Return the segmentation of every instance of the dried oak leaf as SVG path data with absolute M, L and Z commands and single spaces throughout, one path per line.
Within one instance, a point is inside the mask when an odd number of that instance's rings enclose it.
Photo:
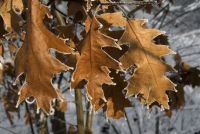
M 12 8 L 14 11 L 15 12 L 19 14 L 21 14 L 24 8 L 23 3 L 23 1 L 21 0 L 12 0 Z
M 12 29 L 16 29 L 14 30 L 18 31 L 19 23 L 20 19 L 18 15 L 16 14 L 20 14 L 22 12 L 23 8 L 23 4 L 22 0 L 7 0 L 5 1 L 4 1 L 0 8 L 0 16 L 3 18 L 5 26 L 5 28 L 9 33 Z
M 113 13 L 105 13 L 97 16 L 98 21 L 103 24 L 103 27 L 101 28 L 101 32 L 104 34 L 116 39 L 120 39 L 120 38 L 122 35 L 124 31 L 122 30 L 118 30 L 114 31 L 109 29 L 113 26 L 117 26 L 124 27 L 126 26 L 126 18 L 124 18 L 122 12 L 115 12 Z M 128 47 L 124 45 L 120 47 L 123 49 L 120 50 L 116 48 L 108 47 L 104 48 L 103 50 L 107 53 L 112 57 L 117 60 L 127 51 Z
M 162 55 L 163 56 L 174 52 L 168 48 L 168 46 L 160 44 L 156 45 L 153 41 L 154 38 L 164 33 L 160 31 L 155 29 L 150 29 L 146 27 L 146 20 L 141 20 L 138 19 L 134 20 L 127 20 L 126 29 L 119 42 L 121 44 L 126 43 L 130 44 L 130 48 L 128 52 L 125 53 L 120 59 L 124 68 L 126 69 L 133 65 L 137 66 L 134 73 L 128 80 L 129 83 L 127 87 L 127 92 L 126 96 L 128 97 L 133 95 L 142 94 L 145 100 L 145 104 L 149 105 L 153 103 L 153 102 L 157 102 L 161 105 L 166 109 L 170 109 L 168 104 L 169 100 L 166 91 L 169 90 L 175 91 L 175 84 L 168 79 L 164 74 L 168 71 L 172 71 L 173 69 L 172 67 L 164 63 L 165 62 L 160 59 Z
M 98 16 L 97 17 L 98 20 L 103 24 L 105 24 L 102 26 L 106 27 L 105 26 L 107 27 L 114 26 L 126 26 L 126 18 L 123 17 L 123 13 L 121 12 L 115 12 L 113 13 L 105 13 Z
M 127 84 L 124 80 L 120 73 L 117 74 L 113 69 L 110 74 L 110 76 L 114 78 L 113 81 L 117 84 L 115 85 L 103 85 L 104 94 L 106 99 L 107 99 L 106 105 L 105 105 L 104 109 L 106 112 L 106 116 L 109 117 L 113 118 L 118 119 L 122 117 L 124 117 L 124 108 L 126 107 L 130 107 L 131 105 L 130 101 L 127 99 L 123 93 L 124 88 L 128 85 Z
M 120 67 L 120 63 L 109 56 L 106 52 L 101 49 L 104 47 L 113 47 L 120 48 L 116 43 L 114 39 L 102 34 L 99 30 L 100 28 L 100 24 L 94 16 L 91 20 L 90 27 L 89 31 L 84 39 L 81 44 L 82 46 L 81 53 L 77 60 L 76 68 L 72 76 L 72 80 L 71 85 L 72 88 L 76 88 L 79 83 L 83 80 L 87 80 L 87 86 L 86 84 L 89 99 L 92 103 L 95 110 L 96 110 L 100 107 L 97 107 L 101 99 L 105 101 L 104 92 L 103 94 L 102 85 L 105 84 L 111 85 L 115 83 L 113 83 L 110 76 L 109 77 L 109 72 L 110 72 L 108 68 L 118 69 L 122 69 Z
M 49 49 L 52 48 L 60 52 L 68 54 L 72 53 L 72 49 L 68 46 L 62 40 L 58 38 L 46 28 L 43 22 L 44 17 L 48 10 L 44 5 L 40 4 L 39 0 L 29 0 L 29 12 L 27 24 L 27 31 L 24 43 L 18 52 L 15 61 L 15 67 L 16 75 L 18 76 L 24 73 L 26 77 L 24 83 L 21 88 L 19 92 L 19 97 L 17 105 L 18 105 L 29 97 L 35 97 L 38 109 L 40 108 L 44 110 L 46 113 L 50 113 L 52 107 L 51 104 L 51 100 L 56 98 L 62 100 L 60 96 L 54 88 L 51 82 L 53 75 L 62 71 L 70 69 L 70 68 L 62 63 L 51 55 L 50 54 Z
M 98 18 L 99 22 L 103 24 L 103 28 L 101 30 L 102 33 L 107 35 L 113 38 L 118 39 L 122 36 L 123 32 L 123 30 L 114 30 L 113 26 L 114 27 L 125 27 L 126 25 L 126 18 L 124 18 L 122 12 L 115 12 L 113 13 L 105 13 L 98 16 L 97 15 L 97 20 Z

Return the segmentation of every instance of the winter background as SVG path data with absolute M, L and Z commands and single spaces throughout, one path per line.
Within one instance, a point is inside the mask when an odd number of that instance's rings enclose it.
M 93 133 L 96 134 L 164 134 L 200 134 L 200 87 L 192 87 L 188 85 L 184 87 L 186 104 L 182 109 L 174 110 L 171 118 L 167 117 L 164 111 L 157 107 L 155 107 L 150 111 L 145 107 L 140 105 L 136 98 L 132 98 L 134 108 L 127 108 L 126 111 L 127 118 L 123 118 L 119 120 L 115 120 L 107 119 L 101 110 L 94 113 L 93 124 Z M 156 13 L 160 10 L 159 7 L 155 7 L 150 15 L 141 10 L 135 13 L 137 18 L 144 18 L 149 19 L 150 25 L 153 27 L 157 27 L 166 32 L 169 37 L 170 47 L 181 55 L 183 61 L 189 63 L 191 66 L 200 68 L 200 0 L 174 0 L 174 4 L 169 6 L 169 11 L 164 20 L 157 23 L 155 18 L 153 18 Z M 25 108 L 24 104 L 20 106 L 21 112 L 21 118 L 17 117 L 16 113 L 12 113 L 14 125 L 10 125 L 9 121 L 5 113 L 2 103 L 0 103 L 0 134 L 31 134 L 30 126 L 26 124 L 23 117 L 25 113 Z M 68 90 L 65 95 L 68 101 L 68 110 L 65 114 L 67 129 L 70 126 L 76 126 L 76 108 L 75 108 L 73 91 Z M 128 6 L 123 6 L 124 10 L 130 11 L 134 7 Z M 171 59 L 167 61 L 172 65 L 174 65 L 174 63 Z M 50 125 L 50 117 L 46 119 L 48 120 L 48 125 Z M 49 127 L 49 133 L 52 133 L 51 127 Z M 36 124 L 34 124 L 34 129 L 37 129 Z M 61 10 L 63 10 L 62 7 L 57 7 Z M 86 109 L 84 106 L 84 110 L 86 113 Z M 165 3 L 162 7 L 166 6 Z

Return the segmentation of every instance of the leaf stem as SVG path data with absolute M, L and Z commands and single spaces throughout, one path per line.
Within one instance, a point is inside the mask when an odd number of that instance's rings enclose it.
M 80 89 L 75 89 L 75 93 L 76 107 L 77 121 L 78 130 L 78 134 L 84 134 L 84 115 L 82 103 L 82 94 Z
M 92 134 L 92 129 L 93 115 L 93 111 L 92 106 L 90 102 L 88 102 L 87 109 L 87 116 L 86 120 L 85 133 L 88 134 Z
M 35 134 L 33 126 L 33 122 L 31 117 L 29 120 L 29 124 L 31 129 L 31 133 L 34 134 Z M 27 103 L 25 103 L 26 112 L 29 114 L 30 114 L 30 111 Z

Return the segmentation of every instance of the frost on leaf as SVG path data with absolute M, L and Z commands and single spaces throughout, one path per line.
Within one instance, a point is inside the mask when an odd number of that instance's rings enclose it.
M 114 84 L 112 81 L 111 77 L 109 75 L 110 70 L 107 68 L 120 69 L 120 65 L 118 61 L 115 60 L 111 57 L 104 51 L 101 49 L 104 47 L 114 47 L 118 48 L 120 47 L 116 44 L 114 39 L 102 34 L 99 30 L 100 28 L 100 24 L 94 16 L 91 20 L 88 18 L 87 22 L 88 21 L 92 21 L 89 23 L 87 23 L 88 31 L 88 32 L 81 44 L 82 47 L 80 56 L 78 58 L 75 71 L 74 72 L 72 78 L 71 86 L 72 88 L 76 88 L 79 83 L 83 80 L 87 81 L 86 89 L 87 87 L 88 97 L 89 99 L 92 103 L 95 110 L 98 110 L 98 104 L 100 103 L 101 99 L 105 102 L 105 99 L 102 87 L 103 84 L 107 84 L 109 85 Z
M 141 20 L 135 19 L 137 20 L 127 20 L 126 29 L 119 42 L 121 44 L 126 43 L 130 45 L 129 51 L 124 54 L 120 59 L 122 63 L 124 68 L 126 69 L 134 65 L 138 66 L 137 67 L 134 73 L 128 80 L 129 83 L 127 87 L 127 92 L 126 96 L 128 97 L 134 95 L 141 94 L 145 104 L 149 105 L 154 102 L 158 102 L 161 106 L 162 104 L 165 109 L 169 109 L 168 101 L 169 101 L 166 91 L 169 90 L 175 91 L 175 84 L 170 81 L 165 75 L 166 72 L 174 70 L 173 68 L 165 63 L 161 60 L 161 56 L 174 53 L 168 47 L 168 46 L 160 44 L 156 45 L 153 40 L 156 37 L 164 33 L 160 31 L 155 29 L 150 29 L 146 27 L 146 20 Z
M 123 16 L 122 12 L 116 12 L 114 13 L 105 13 L 98 16 L 97 15 L 97 20 L 98 18 L 99 22 L 103 24 L 103 28 L 101 30 L 102 33 L 107 35 L 113 38 L 118 39 L 120 38 L 123 32 L 123 30 L 114 30 L 113 29 L 114 26 L 115 28 L 116 29 L 116 27 L 121 27 L 121 28 L 126 26 L 126 18 L 124 17 Z
M 39 0 L 30 0 L 29 2 L 28 9 L 27 30 L 24 43 L 18 52 L 15 61 L 15 70 L 18 77 L 23 73 L 25 74 L 25 81 L 22 86 L 19 92 L 19 97 L 17 105 L 18 105 L 23 101 L 30 97 L 34 97 L 36 101 L 38 110 L 40 108 L 44 110 L 46 113 L 50 113 L 52 108 L 51 103 L 52 99 L 64 100 L 52 85 L 51 80 L 54 74 L 70 69 L 71 68 L 65 65 L 55 58 L 49 53 L 49 49 L 52 48 L 60 52 L 68 54 L 72 53 L 72 49 L 68 46 L 62 40 L 58 38 L 46 28 L 43 22 L 44 17 L 48 10 L 46 7 L 40 4 Z
M 103 86 L 105 97 L 107 100 L 105 107 L 104 105 L 104 109 L 106 112 L 106 116 L 109 117 L 113 118 L 118 119 L 122 117 L 124 117 L 124 108 L 126 107 L 130 107 L 131 105 L 130 101 L 126 98 L 125 99 L 124 89 L 127 85 L 127 84 L 124 80 L 122 76 L 121 75 L 120 77 L 121 73 L 116 73 L 116 72 L 112 70 L 110 74 L 110 76 L 114 78 L 113 81 L 117 84 L 115 85 L 103 85 Z

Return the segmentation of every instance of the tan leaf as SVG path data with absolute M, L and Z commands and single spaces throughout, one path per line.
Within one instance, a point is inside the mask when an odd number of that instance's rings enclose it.
M 18 23 L 20 20 L 19 15 L 18 17 L 16 13 L 15 12 L 16 7 L 19 11 L 19 13 L 21 13 L 23 9 L 23 5 L 22 0 L 5 0 L 1 6 L 0 9 L 0 16 L 3 18 L 5 26 L 5 28 L 9 33 L 12 29 L 16 29 L 14 30 L 18 31 L 19 23 Z
M 23 10 L 24 6 L 23 8 L 23 4 L 22 0 L 13 0 L 12 3 L 12 9 L 17 13 L 21 14 Z
M 92 20 L 88 15 L 87 18 L 85 21 L 85 29 L 86 33 L 88 33 L 90 29 L 92 21 Z
M 117 61 L 112 58 L 101 49 L 104 47 L 115 47 L 119 48 L 120 47 L 116 44 L 114 39 L 104 35 L 103 34 L 99 32 L 100 24 L 96 19 L 97 18 L 93 17 L 91 22 L 90 29 L 86 36 L 82 42 L 82 47 L 81 54 L 78 59 L 77 61 L 76 68 L 73 74 L 72 79 L 71 87 L 74 88 L 83 80 L 87 80 L 87 88 L 88 96 L 91 101 L 93 105 L 95 110 L 97 110 L 96 105 L 99 105 L 98 104 L 101 99 L 105 100 L 104 94 L 102 89 L 102 85 L 104 84 L 108 84 L 109 85 L 114 84 L 111 79 L 109 75 L 110 70 L 107 68 L 120 69 L 120 65 L 118 61 Z
M 100 22 L 104 24 L 105 27 L 105 25 L 108 26 L 106 25 L 111 26 L 126 26 L 126 18 L 124 18 L 122 12 L 116 12 L 112 13 L 105 13 L 98 16 L 97 17 L 97 18 Z
M 119 42 L 120 44 L 125 43 L 131 44 L 129 51 L 124 54 L 120 59 L 122 63 L 124 68 L 128 68 L 133 65 L 137 66 L 133 75 L 128 80 L 129 84 L 127 87 L 127 92 L 126 97 L 139 94 L 142 94 L 146 104 L 149 105 L 156 101 L 166 109 L 170 109 L 168 104 L 169 100 L 166 91 L 169 90 L 175 91 L 175 84 L 170 81 L 164 74 L 168 71 L 173 71 L 172 67 L 164 63 L 160 58 L 165 55 L 172 53 L 174 52 L 168 48 L 168 46 L 160 44 L 156 45 L 152 40 L 159 35 L 164 34 L 160 31 L 155 29 L 150 29 L 145 26 L 146 22 L 145 20 L 141 20 L 135 19 L 137 20 L 128 20 L 127 22 L 126 29 L 124 33 Z
M 115 85 L 105 85 L 103 86 L 104 92 L 104 94 L 107 100 L 106 106 L 105 106 L 104 110 L 106 110 L 106 114 L 108 118 L 109 117 L 113 118 L 118 119 L 122 117 L 124 117 L 124 108 L 126 107 L 130 107 L 131 105 L 130 101 L 127 99 L 123 93 L 124 88 L 127 86 L 127 83 L 123 81 L 125 80 L 120 76 L 120 73 L 117 74 L 116 72 L 112 70 L 110 74 L 110 76 L 114 78 L 113 81 L 117 84 Z
M 103 28 L 101 30 L 102 33 L 107 35 L 113 38 L 118 39 L 122 36 L 123 32 L 123 30 L 118 30 L 116 31 L 110 30 L 111 26 L 114 27 L 120 27 L 118 26 L 122 27 L 126 26 L 126 18 L 124 18 L 122 12 L 116 12 L 114 13 L 105 13 L 98 16 L 97 15 L 97 20 L 98 18 L 99 22 L 103 24 Z
M 62 63 L 52 56 L 50 55 L 49 50 L 51 48 L 55 49 L 60 52 L 66 53 L 67 54 L 72 53 L 72 49 L 64 43 L 61 39 L 57 38 L 54 34 L 47 30 L 43 23 L 43 20 L 48 9 L 44 5 L 40 4 L 39 0 L 29 0 L 29 14 L 27 24 L 27 31 L 24 43 L 18 52 L 15 60 L 16 74 L 18 76 L 23 73 L 26 75 L 25 81 L 20 90 L 19 93 L 18 105 L 28 97 L 35 97 L 38 109 L 40 108 L 44 110 L 46 113 L 50 113 L 51 107 L 52 109 L 51 103 L 52 99 L 56 98 L 62 100 L 62 98 L 56 91 L 52 85 L 51 80 L 53 75 L 62 71 L 70 69 L 70 68 Z
M 12 0 L 7 0 L 5 1 L 4 1 L 0 8 L 0 14 L 4 21 L 5 25 L 5 29 L 8 31 L 10 31 L 12 27 L 11 24 L 11 14 L 10 13 L 12 9 L 12 5 L 11 4 Z

